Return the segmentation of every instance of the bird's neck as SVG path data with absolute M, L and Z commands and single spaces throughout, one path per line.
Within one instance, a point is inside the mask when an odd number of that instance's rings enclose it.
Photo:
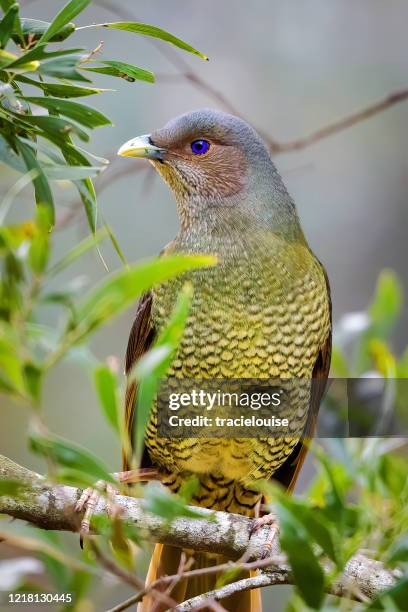
M 177 251 L 195 253 L 210 253 L 220 256 L 224 260 L 240 258 L 249 254 L 255 256 L 268 252 L 272 255 L 283 242 L 296 242 L 306 246 L 306 242 L 297 217 L 280 215 L 278 219 L 271 218 L 261 219 L 246 214 L 241 210 L 237 211 L 227 207 L 219 206 L 201 211 L 197 211 L 192 215 L 190 205 L 188 217 L 181 217 L 181 223 L 180 230 L 173 244 Z
M 243 249 L 251 249 L 268 248 L 276 237 L 287 242 L 296 242 L 307 246 L 293 202 L 287 193 L 277 194 L 282 198 L 276 198 L 276 191 L 268 197 L 263 193 L 260 197 L 240 195 L 216 201 L 212 201 L 189 197 L 188 202 L 183 198 L 176 198 L 178 214 L 180 221 L 180 229 L 175 241 L 178 249 L 193 252 L 231 253 Z

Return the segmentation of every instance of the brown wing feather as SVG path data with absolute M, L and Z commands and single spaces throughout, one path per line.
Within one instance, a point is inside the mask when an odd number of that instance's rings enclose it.
M 280 483 L 289 491 L 293 490 L 307 454 L 310 441 L 313 437 L 316 425 L 319 408 L 325 391 L 330 368 L 332 341 L 332 308 L 329 282 L 325 271 L 322 265 L 322 268 L 324 273 L 329 302 L 330 316 L 330 330 L 325 342 L 318 355 L 312 374 L 312 387 L 310 407 L 308 418 L 304 431 L 302 441 L 297 444 L 291 454 L 282 466 L 273 474 L 273 479 Z
M 125 362 L 125 371 L 128 376 L 137 360 L 149 349 L 154 339 L 155 332 L 151 317 L 152 298 L 152 294 L 149 292 L 142 296 L 138 304 L 135 319 L 131 329 L 127 347 Z M 122 453 L 123 471 L 131 470 L 132 440 L 132 435 L 134 418 L 136 387 L 136 382 L 129 382 L 126 390 L 125 407 L 125 430 L 127 434 L 127 441 Z M 147 453 L 143 453 L 142 463 L 142 467 L 150 467 L 149 460 Z

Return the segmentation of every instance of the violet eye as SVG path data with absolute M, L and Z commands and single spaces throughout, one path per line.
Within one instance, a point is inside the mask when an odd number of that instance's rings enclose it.
M 191 143 L 191 149 L 194 155 L 201 155 L 205 153 L 209 150 L 210 144 L 207 140 L 199 139 L 200 140 L 196 140 Z

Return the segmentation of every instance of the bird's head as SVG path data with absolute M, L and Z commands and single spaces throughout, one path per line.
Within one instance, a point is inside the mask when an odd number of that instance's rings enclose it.
M 152 163 L 174 193 L 182 222 L 188 222 L 194 219 L 225 217 L 226 213 L 235 216 L 269 219 L 276 216 L 276 208 L 282 207 L 296 216 L 293 204 L 272 162 L 264 142 L 253 128 L 240 118 L 217 110 L 201 109 L 180 116 L 168 122 L 164 127 L 149 134 L 130 139 L 119 149 L 118 154 L 127 157 L 146 158 Z

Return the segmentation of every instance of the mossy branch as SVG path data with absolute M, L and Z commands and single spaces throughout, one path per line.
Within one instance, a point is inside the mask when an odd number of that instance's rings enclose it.
M 179 517 L 172 522 L 170 528 L 165 520 L 146 510 L 144 500 L 118 495 L 115 501 L 124 521 L 138 528 L 146 539 L 183 548 L 222 554 L 227 558 L 236 561 L 244 557 L 246 563 L 260 560 L 270 527 L 264 526 L 251 536 L 252 519 L 231 513 L 214 512 L 204 508 L 193 508 L 202 515 L 202 519 Z M 37 527 L 48 530 L 79 531 L 81 517 L 74 511 L 75 505 L 81 494 L 81 490 L 70 486 L 51 484 L 42 476 L 27 469 L 0 455 L 0 481 L 12 480 L 22 484 L 18 497 L 0 496 L 0 514 L 27 521 Z M 348 561 L 343 574 L 330 588 L 331 593 L 341 596 L 361 593 L 362 598 L 373 598 L 394 584 L 399 576 L 399 571 L 386 569 L 383 564 L 358 552 Z M 279 550 L 277 538 L 271 553 L 276 560 L 278 554 L 281 563 L 267 567 L 261 562 L 262 569 L 258 576 L 227 585 L 216 591 L 204 595 L 179 605 L 178 610 L 189 610 L 203 602 L 205 597 L 220 600 L 234 592 L 275 584 L 293 583 L 290 568 Z M 100 497 L 95 513 L 102 514 L 106 512 L 106 500 Z M 324 569 L 329 573 L 332 569 L 327 562 Z

